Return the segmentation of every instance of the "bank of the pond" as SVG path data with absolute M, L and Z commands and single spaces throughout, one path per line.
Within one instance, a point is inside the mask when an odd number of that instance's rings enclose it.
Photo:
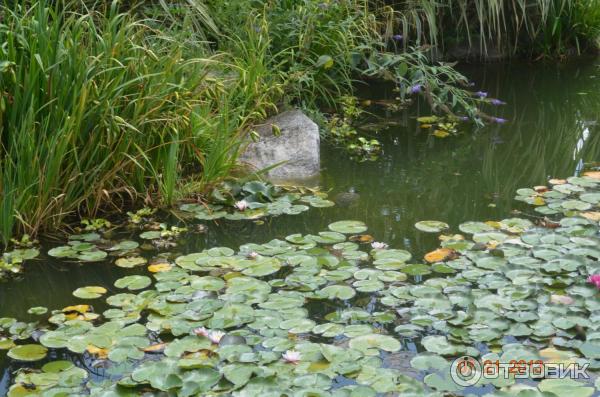
M 0 38 L 4 59 L 0 67 L 0 238 L 5 246 L 13 235 L 58 229 L 74 216 L 92 217 L 101 210 L 117 209 L 145 201 L 157 205 L 171 205 L 183 197 L 199 196 L 205 200 L 214 187 L 240 170 L 237 158 L 252 127 L 269 116 L 294 105 L 318 113 L 319 106 L 338 107 L 340 97 L 352 93 L 354 78 L 384 78 L 397 84 L 402 100 L 424 94 L 437 110 L 455 110 L 477 120 L 483 115 L 475 108 L 486 103 L 466 90 L 468 80 L 449 65 L 431 63 L 427 48 L 405 48 L 381 26 L 379 8 L 371 9 L 367 0 L 349 0 L 327 3 L 318 1 L 269 3 L 246 1 L 223 4 L 185 3 L 160 6 L 150 2 L 139 2 L 136 7 L 120 7 L 119 3 L 54 2 L 42 0 L 3 5 Z

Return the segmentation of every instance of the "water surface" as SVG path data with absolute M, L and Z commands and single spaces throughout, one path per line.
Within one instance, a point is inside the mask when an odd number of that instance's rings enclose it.
M 301 215 L 272 218 L 262 223 L 221 221 L 217 224 L 210 224 L 206 233 L 185 235 L 176 251 L 186 254 L 215 246 L 237 247 L 246 242 L 261 243 L 295 233 L 314 233 L 326 229 L 327 224 L 337 220 L 354 219 L 367 222 L 370 233 L 379 241 L 385 241 L 395 248 L 405 248 L 418 258 L 437 246 L 436 237 L 418 232 L 413 226 L 415 222 L 428 219 L 446 221 L 456 231 L 459 223 L 470 220 L 490 220 L 510 217 L 512 211 L 521 207 L 512 199 L 517 188 L 544 184 L 548 177 L 565 177 L 577 174 L 583 163 L 600 159 L 600 62 L 581 61 L 571 64 L 546 66 L 521 64 L 464 67 L 463 72 L 475 81 L 475 87 L 507 102 L 505 106 L 490 109 L 490 113 L 509 120 L 508 124 L 488 126 L 476 131 L 465 125 L 465 134 L 441 139 L 429 136 L 417 125 L 416 116 L 429 114 L 426 105 L 418 104 L 403 112 L 392 113 L 382 109 L 369 109 L 375 113 L 370 122 L 393 121 L 392 125 L 367 132 L 381 141 L 383 150 L 378 161 L 357 163 L 339 149 L 323 143 L 321 187 L 333 197 L 352 188 L 359 197 L 346 205 L 320 209 L 313 208 Z M 24 275 L 18 280 L 0 284 L 0 317 L 9 316 L 30 322 L 35 317 L 25 314 L 30 306 L 47 306 L 51 311 L 78 302 L 70 293 L 76 288 L 88 285 L 102 285 L 114 292 L 113 282 L 122 275 L 145 271 L 121 269 L 109 263 L 89 264 L 65 264 L 41 254 L 39 260 L 27 265 Z M 394 92 L 386 84 L 361 87 L 361 96 L 377 99 L 393 98 Z M 4 394 L 15 366 L 7 360 L 5 352 L 0 352 L 0 395 Z M 98 313 L 105 308 L 99 299 L 93 302 Z M 48 242 L 43 251 L 60 244 Z

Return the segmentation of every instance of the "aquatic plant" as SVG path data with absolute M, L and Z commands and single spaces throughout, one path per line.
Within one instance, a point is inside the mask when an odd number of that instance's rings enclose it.
M 593 284 L 597 287 L 600 288 L 600 275 L 598 274 L 593 274 L 595 275 L 590 275 L 587 280 L 589 283 Z
M 31 392 L 102 395 L 125 395 L 146 391 L 185 395 L 221 393 L 236 395 L 263 394 L 375 395 L 379 393 L 408 393 L 414 395 L 460 394 L 466 391 L 450 379 L 451 360 L 468 354 L 492 362 L 578 360 L 596 361 L 600 344 L 594 331 L 598 324 L 598 290 L 584 279 L 598 273 L 600 223 L 584 216 L 600 209 L 600 173 L 593 172 L 559 181 L 543 189 L 518 189 L 517 199 L 533 205 L 536 213 L 551 218 L 556 226 L 535 215 L 491 221 L 467 221 L 457 227 L 461 234 L 442 235 L 440 248 L 427 255 L 423 264 L 406 251 L 382 246 L 372 251 L 364 222 L 348 220 L 331 223 L 326 231 L 308 235 L 295 234 L 261 244 L 248 243 L 235 250 L 220 246 L 178 256 L 170 268 L 148 275 L 129 275 L 114 282 L 123 291 L 106 297 L 110 308 L 98 314 L 86 303 L 52 310 L 47 323 L 24 323 L 11 318 L 0 318 L 0 349 L 8 350 L 8 356 L 25 367 L 46 357 L 56 348 L 87 356 L 111 369 L 111 380 L 92 378 L 86 370 L 64 361 L 51 361 L 39 369 L 20 370 L 12 379 L 9 397 Z M 509 374 L 496 381 L 479 380 L 469 390 L 516 396 L 531 394 L 591 396 L 597 388 L 592 383 L 565 379 L 536 379 L 525 384 Z M 408 362 L 421 381 L 407 375 L 402 341 L 416 342 L 425 350 L 408 353 Z M 418 227 L 423 233 L 438 233 L 451 228 L 441 221 L 421 221 Z M 77 294 L 97 300 L 98 287 L 79 287 Z M 309 310 L 313 302 L 332 310 L 316 317 Z M 364 306 L 364 296 L 377 304 Z M 32 335 L 39 335 L 39 342 L 33 344 Z M 255 259 L 248 259 L 249 253 L 259 253 Z

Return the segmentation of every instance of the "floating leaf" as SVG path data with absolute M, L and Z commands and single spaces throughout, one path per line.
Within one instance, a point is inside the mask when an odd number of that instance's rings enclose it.
M 73 293 L 74 296 L 83 299 L 94 299 L 98 298 L 107 292 L 105 288 L 98 286 L 87 286 L 85 287 L 81 287 L 76 289 Z
M 126 288 L 130 290 L 136 290 L 143 289 L 147 287 L 151 284 L 151 279 L 146 276 L 134 275 L 131 276 L 126 276 L 117 280 L 114 284 L 116 288 Z
M 432 263 L 444 261 L 448 259 L 449 259 L 455 255 L 455 251 L 451 249 L 447 248 L 440 248 L 426 254 L 424 258 L 427 262 Z
M 173 266 L 170 263 L 166 262 L 161 262 L 163 263 L 159 263 L 153 264 L 148 266 L 148 271 L 152 273 L 157 273 L 166 272 L 172 269 Z
M 48 349 L 42 345 L 36 344 L 27 344 L 25 345 L 19 345 L 12 348 L 7 352 L 8 356 L 16 360 L 23 361 L 37 361 L 43 359 L 47 354 Z
M 362 222 L 349 220 L 350 221 L 340 221 L 332 223 L 328 226 L 330 230 L 341 233 L 348 234 L 357 234 L 365 232 L 367 230 L 367 226 Z
M 119 258 L 115 261 L 115 265 L 119 267 L 126 268 L 132 268 L 134 267 L 143 265 L 147 263 L 147 261 L 145 258 L 137 256 L 133 256 L 135 257 Z
M 319 291 L 319 294 L 324 296 L 330 299 L 338 299 L 345 300 L 350 299 L 355 296 L 356 293 L 354 289 L 348 286 L 344 285 L 333 285 L 326 287 Z
M 420 221 L 415 224 L 415 226 L 418 230 L 429 233 L 438 233 L 446 229 L 450 226 L 446 223 L 438 221 L 428 220 L 430 221 Z
M 368 334 L 352 338 L 349 343 L 350 348 L 352 348 L 362 352 L 368 355 L 378 355 L 379 353 L 377 349 L 389 352 L 394 352 L 400 350 L 401 346 L 400 342 L 391 336 L 379 334 Z
M 33 307 L 27 310 L 29 311 L 26 311 L 30 314 L 38 315 L 42 315 L 48 312 L 48 309 L 45 307 L 39 306 L 37 307 Z

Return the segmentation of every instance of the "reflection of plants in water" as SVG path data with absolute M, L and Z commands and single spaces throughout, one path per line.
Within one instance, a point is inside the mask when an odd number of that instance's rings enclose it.
M 548 86 L 547 73 L 534 74 L 530 75 L 531 83 L 527 88 L 534 93 L 532 103 L 522 95 L 522 86 L 501 81 L 503 74 L 498 74 L 498 85 L 508 86 L 513 92 L 505 96 L 513 98 L 517 115 L 515 120 L 496 139 L 505 140 L 502 144 L 513 150 L 500 150 L 492 143 L 486 147 L 482 167 L 484 183 L 507 200 L 517 187 L 527 185 L 533 181 L 543 182 L 550 175 L 574 175 L 581 167 L 581 163 L 592 160 L 600 153 L 600 132 L 597 119 L 600 112 L 600 80 L 586 78 L 585 67 L 583 73 L 579 68 L 572 74 L 570 69 L 560 74 L 566 78 L 557 86 Z

